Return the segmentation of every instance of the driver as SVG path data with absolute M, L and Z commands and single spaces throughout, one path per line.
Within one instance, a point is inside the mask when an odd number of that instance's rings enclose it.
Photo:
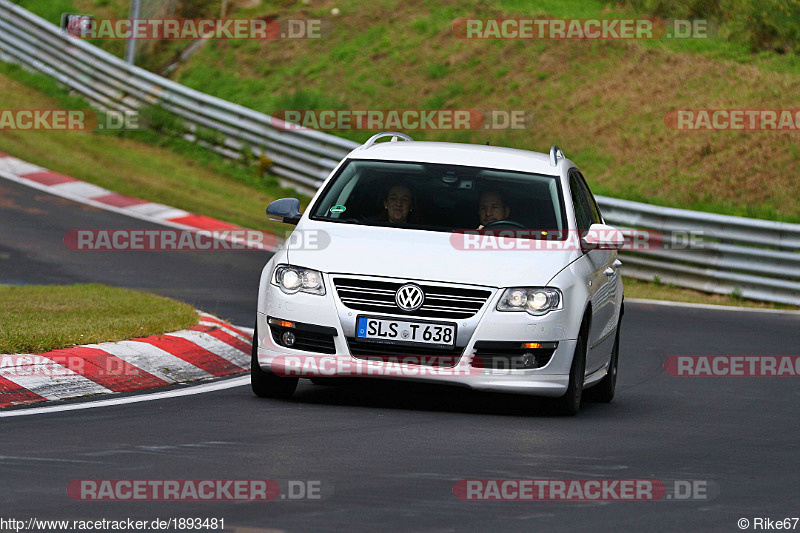
M 409 216 L 413 210 L 414 198 L 411 189 L 403 183 L 397 182 L 392 185 L 388 190 L 383 202 L 384 212 L 384 219 L 393 224 L 403 224 L 409 222 Z
M 480 226 L 476 229 L 480 230 L 490 223 L 501 220 L 507 220 L 510 212 L 510 208 L 506 205 L 500 192 L 494 189 L 491 189 L 484 192 L 481 196 L 479 202 L 479 212 Z

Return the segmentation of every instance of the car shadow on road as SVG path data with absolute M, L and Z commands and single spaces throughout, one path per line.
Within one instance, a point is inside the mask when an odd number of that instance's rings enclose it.
M 288 401 L 294 403 L 320 405 L 329 405 L 472 414 L 487 414 L 503 416 L 552 417 L 560 416 L 549 399 L 524 395 L 476 391 L 463 387 L 377 379 L 339 378 L 328 380 L 318 385 L 302 378 L 294 396 Z M 584 401 L 581 406 L 581 416 L 591 413 L 600 415 L 611 407 L 607 404 L 600 404 Z

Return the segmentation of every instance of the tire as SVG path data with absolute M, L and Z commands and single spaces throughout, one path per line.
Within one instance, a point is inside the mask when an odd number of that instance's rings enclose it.
M 564 416 L 573 416 L 577 414 L 579 410 L 582 397 L 585 370 L 586 350 L 586 336 L 588 332 L 582 329 L 578 337 L 569 376 L 569 384 L 566 393 L 562 396 L 553 400 L 553 408 L 556 414 Z
M 274 398 L 285 399 L 291 397 L 294 393 L 298 384 L 298 378 L 292 378 L 280 377 L 271 372 L 265 371 L 259 366 L 257 355 L 257 324 L 255 325 L 253 338 L 250 373 L 251 377 L 251 387 L 254 394 L 259 397 L 264 398 Z
M 621 321 L 618 325 L 609 365 L 609 370 L 606 376 L 599 382 L 586 391 L 586 399 L 591 402 L 608 403 L 612 401 L 614 397 L 618 370 L 619 344 Z

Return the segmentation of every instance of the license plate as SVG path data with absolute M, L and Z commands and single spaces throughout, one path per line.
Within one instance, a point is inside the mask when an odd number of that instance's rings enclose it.
M 410 321 L 364 317 L 357 317 L 356 337 L 367 340 L 415 343 L 419 344 L 434 345 L 453 348 L 455 344 L 456 332 L 456 326 L 452 324 Z

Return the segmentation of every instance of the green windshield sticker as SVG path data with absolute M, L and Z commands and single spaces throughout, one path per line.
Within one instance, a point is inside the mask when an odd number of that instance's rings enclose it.
M 335 205 L 330 208 L 330 212 L 334 214 L 338 214 L 343 213 L 346 209 L 347 208 L 343 205 Z

